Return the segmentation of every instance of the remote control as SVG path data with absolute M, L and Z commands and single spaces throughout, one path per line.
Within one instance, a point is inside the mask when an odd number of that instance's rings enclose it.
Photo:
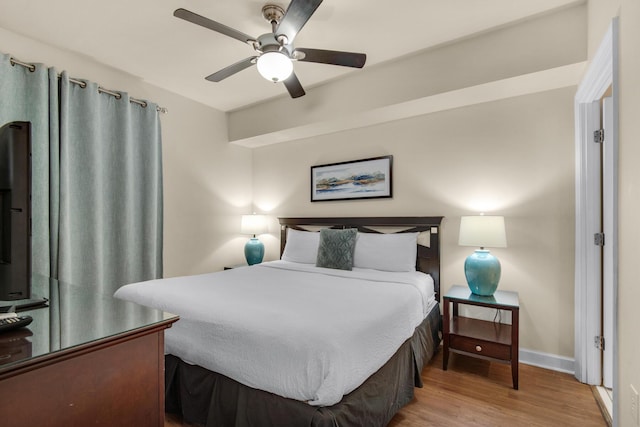
M 19 316 L 12 312 L 13 316 L 9 315 L 4 315 L 0 317 L 0 333 L 15 329 L 29 325 L 33 321 L 32 317 L 27 315 Z

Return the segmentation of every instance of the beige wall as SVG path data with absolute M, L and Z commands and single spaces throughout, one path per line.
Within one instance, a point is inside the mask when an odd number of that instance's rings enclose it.
M 587 4 L 588 38 L 588 52 L 589 58 L 593 57 L 603 38 L 610 25 L 612 17 L 618 16 L 620 7 L 621 0 L 589 0 Z
M 573 99 L 575 87 L 563 89 L 467 107 L 330 135 L 254 149 L 254 202 L 259 209 L 272 211 L 273 216 L 442 215 L 446 217 L 442 232 L 442 283 L 444 291 L 455 283 L 464 284 L 463 261 L 473 248 L 457 246 L 459 216 L 481 211 L 506 215 L 508 248 L 493 250 L 504 266 L 500 289 L 519 291 L 521 298 L 521 347 L 528 349 L 573 358 L 574 160 L 573 137 Z M 310 166 L 389 154 L 394 156 L 394 198 L 366 201 L 310 202 Z M 267 257 L 271 259 L 278 257 L 277 239 L 272 236 L 267 243 Z
M 640 170 L 637 163 L 640 158 L 640 79 L 640 55 L 638 50 L 640 38 L 640 3 L 636 0 L 623 0 L 620 17 L 620 130 L 619 220 L 619 310 L 618 314 L 619 330 L 619 397 L 620 419 L 619 426 L 633 426 L 639 424 L 631 417 L 630 384 L 634 385 L 636 391 L 640 392 L 640 334 L 638 330 L 640 323 L 640 312 L 637 305 L 640 300 L 640 290 L 636 269 L 640 231 L 638 216 L 640 209 Z
M 637 307 L 640 295 L 636 269 L 638 249 L 637 244 L 640 231 L 638 216 L 640 209 L 640 170 L 637 165 L 640 154 L 640 123 L 638 119 L 640 112 L 640 55 L 638 49 L 640 37 L 640 3 L 636 0 L 590 0 L 589 5 L 589 53 L 593 54 L 614 16 L 620 16 L 619 58 L 619 238 L 618 329 L 618 398 L 615 403 L 619 409 L 617 426 L 629 427 L 638 425 L 631 414 L 631 384 L 640 392 L 640 335 L 637 328 L 640 323 L 640 312 Z
M 0 28 L 0 51 L 27 62 L 39 62 L 56 67 L 57 71 L 68 70 L 71 76 L 89 79 L 109 89 L 126 91 L 135 98 L 151 100 L 168 109 L 170 113 L 162 115 L 164 184 L 164 258 L 165 276 L 192 274 L 222 269 L 224 265 L 238 262 L 236 254 L 241 254 L 245 238 L 239 234 L 240 215 L 251 210 L 251 150 L 228 144 L 225 114 L 211 108 L 146 83 L 141 79 L 95 62 L 89 58 L 64 51 Z

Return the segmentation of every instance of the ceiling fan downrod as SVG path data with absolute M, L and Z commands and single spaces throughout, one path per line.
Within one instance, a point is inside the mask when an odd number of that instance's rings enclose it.
M 277 5 L 270 4 L 266 4 L 262 9 L 262 14 L 265 20 L 266 20 L 271 24 L 272 28 L 272 32 L 276 33 L 275 32 L 284 15 L 285 12 L 283 8 Z

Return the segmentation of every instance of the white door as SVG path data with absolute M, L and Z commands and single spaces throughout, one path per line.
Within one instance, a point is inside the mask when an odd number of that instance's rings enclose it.
M 603 329 L 602 333 L 604 338 L 603 365 L 602 373 L 604 386 L 611 389 L 613 385 L 614 303 L 614 289 L 617 278 L 617 267 L 616 263 L 617 255 L 617 148 L 615 144 L 613 114 L 613 101 L 611 97 L 603 98 L 603 106 L 602 117 L 604 133 L 604 140 L 602 150 L 602 160 L 603 222 L 603 230 L 605 237 L 603 251 Z
M 593 385 L 602 385 L 602 351 L 594 343 L 594 339 L 602 335 L 602 247 L 594 243 L 594 235 L 602 232 L 602 146 L 594 142 L 594 132 L 600 129 L 602 121 L 600 99 L 590 102 L 580 103 L 577 107 L 577 150 L 578 160 L 576 164 L 578 185 L 577 192 L 576 207 L 578 214 L 576 218 L 576 296 L 575 327 L 576 339 L 575 376 L 579 381 Z

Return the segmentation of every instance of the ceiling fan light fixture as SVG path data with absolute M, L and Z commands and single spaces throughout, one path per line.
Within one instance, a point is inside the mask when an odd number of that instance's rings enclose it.
M 257 68 L 260 74 L 267 80 L 274 82 L 279 82 L 287 79 L 291 74 L 293 70 L 293 65 L 291 59 L 281 52 L 272 51 L 263 53 L 257 60 Z
M 360 53 L 319 49 L 295 48 L 293 44 L 295 38 L 324 0 L 291 0 L 286 10 L 277 4 L 269 3 L 262 8 L 262 15 L 271 24 L 271 32 L 263 34 L 256 38 L 230 27 L 180 7 L 174 11 L 174 16 L 189 22 L 250 45 L 255 50 L 256 54 L 221 69 L 204 78 L 208 81 L 219 82 L 255 64 L 260 74 L 267 80 L 274 82 L 282 81 L 291 98 L 297 98 L 306 94 L 293 69 L 293 61 L 334 65 L 356 68 L 362 68 L 366 61 L 366 54 Z

